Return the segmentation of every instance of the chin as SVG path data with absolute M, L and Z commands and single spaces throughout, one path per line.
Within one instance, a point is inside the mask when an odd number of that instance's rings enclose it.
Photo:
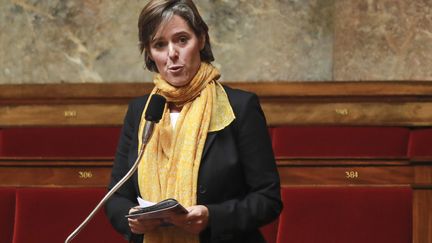
M 186 78 L 182 78 L 176 77 L 178 78 L 171 78 L 171 81 L 166 80 L 171 84 L 171 85 L 177 87 L 181 87 L 186 85 L 191 81 Z
M 173 85 L 177 87 L 182 87 L 187 85 L 188 84 L 190 83 L 188 82 L 180 82 L 182 83 L 177 83 Z

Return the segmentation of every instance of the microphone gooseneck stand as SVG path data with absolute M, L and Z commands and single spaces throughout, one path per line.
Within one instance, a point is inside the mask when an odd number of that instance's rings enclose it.
M 98 211 L 115 192 L 130 178 L 137 169 L 140 161 L 144 153 L 145 148 L 153 132 L 154 123 L 157 123 L 161 118 L 163 110 L 165 103 L 165 98 L 159 95 L 155 94 L 151 96 L 149 105 L 145 115 L 146 120 L 143 133 L 142 144 L 140 149 L 136 160 L 131 168 L 123 178 L 107 193 L 93 210 L 81 224 L 69 235 L 65 241 L 65 243 L 69 243 L 88 223 Z
M 65 243 L 69 243 L 88 223 L 94 216 L 99 210 L 114 193 L 130 178 L 136 170 L 141 159 L 146 145 L 147 144 L 143 142 L 137 158 L 133 165 L 126 175 L 104 196 L 98 204 L 82 223 L 71 233 L 65 241 Z

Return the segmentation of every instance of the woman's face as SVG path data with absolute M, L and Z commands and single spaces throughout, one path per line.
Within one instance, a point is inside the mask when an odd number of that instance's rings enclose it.
M 153 39 L 150 43 L 150 58 L 154 61 L 161 76 L 172 85 L 178 87 L 183 86 L 189 83 L 198 71 L 201 62 L 200 51 L 204 46 L 205 43 L 204 38 L 198 38 L 183 18 L 175 14 L 169 21 L 159 27 Z

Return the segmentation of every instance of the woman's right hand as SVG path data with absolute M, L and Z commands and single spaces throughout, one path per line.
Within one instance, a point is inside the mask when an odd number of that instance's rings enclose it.
M 154 230 L 160 226 L 162 222 L 158 219 L 134 219 L 128 218 L 128 223 L 132 233 L 137 234 L 144 234 L 150 232 Z M 130 208 L 129 213 L 133 212 L 138 210 L 135 208 Z

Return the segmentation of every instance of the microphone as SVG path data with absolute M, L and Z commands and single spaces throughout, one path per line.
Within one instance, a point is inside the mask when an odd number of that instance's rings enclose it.
M 143 156 L 146 145 L 150 139 L 153 132 L 154 124 L 159 122 L 162 116 L 165 106 L 166 100 L 162 95 L 154 94 L 149 97 L 149 100 L 145 115 L 145 122 L 143 134 L 142 139 L 142 144 L 139 150 L 138 156 L 130 170 L 126 174 L 104 197 L 82 223 L 69 235 L 65 241 L 65 243 L 68 243 L 84 228 L 97 212 L 116 191 L 131 177 L 138 167 L 139 162 Z
M 163 96 L 155 94 L 153 95 L 152 95 L 148 105 L 147 108 L 145 115 L 145 120 L 146 120 L 143 133 L 142 142 L 143 144 L 147 144 L 152 134 L 154 125 L 156 123 L 158 123 L 162 116 L 166 100 Z

